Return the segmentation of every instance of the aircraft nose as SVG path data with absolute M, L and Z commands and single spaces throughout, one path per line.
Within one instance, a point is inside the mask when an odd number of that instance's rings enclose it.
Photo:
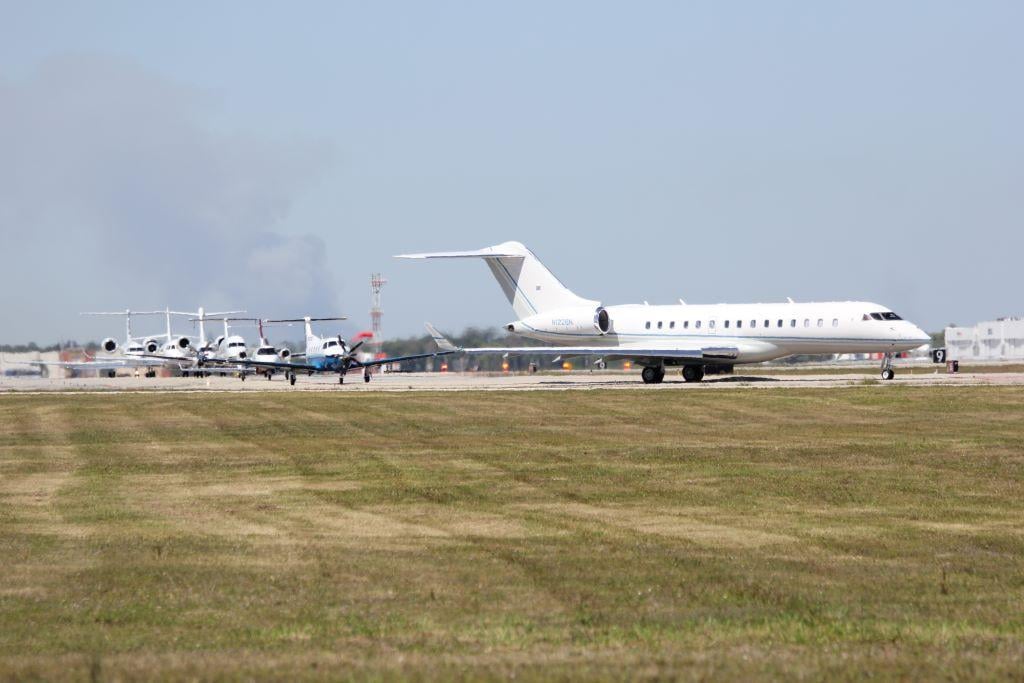
M 920 342 L 922 345 L 931 341 L 931 336 L 922 330 L 922 329 L 915 325 L 911 325 L 911 336 L 914 340 Z

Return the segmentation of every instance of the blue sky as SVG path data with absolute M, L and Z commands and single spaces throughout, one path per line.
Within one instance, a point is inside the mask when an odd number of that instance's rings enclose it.
M 0 6 L 0 236 L 8 246 L 0 279 L 0 342 L 100 337 L 117 330 L 77 316 L 77 310 L 134 307 L 240 307 L 267 316 L 348 314 L 351 330 L 367 326 L 369 272 L 385 272 L 385 333 L 418 334 L 425 319 L 447 329 L 506 323 L 513 313 L 480 263 L 411 263 L 391 260 L 395 252 L 474 248 L 513 239 L 527 243 L 574 291 L 609 303 L 847 299 L 878 300 L 928 328 L 1024 312 L 1016 271 L 1024 245 L 1024 94 L 1020 85 L 1024 7 L 1019 3 L 348 3 L 5 3 Z

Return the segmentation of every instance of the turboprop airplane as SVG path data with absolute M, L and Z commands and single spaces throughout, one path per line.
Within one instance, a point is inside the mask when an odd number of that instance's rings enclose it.
M 520 242 L 509 242 L 478 250 L 397 255 L 407 259 L 482 258 L 500 285 L 518 319 L 505 325 L 507 331 L 561 346 L 456 349 L 446 342 L 439 348 L 470 354 L 528 354 L 566 357 L 587 356 L 631 361 L 642 367 L 641 378 L 646 383 L 662 383 L 667 367 L 681 367 L 683 379 L 692 383 L 703 379 L 707 366 L 726 366 L 767 361 L 797 354 L 883 353 L 882 379 L 893 379 L 892 353 L 920 347 L 931 339 L 921 329 L 880 304 L 853 301 L 830 302 L 688 305 L 681 301 L 678 305 L 635 304 L 604 306 L 600 301 L 583 298 L 570 291 Z M 432 331 L 439 343 L 444 339 Z
M 283 370 L 290 383 L 296 384 L 296 372 L 304 372 L 310 375 L 321 373 L 339 373 L 339 383 L 343 383 L 349 370 L 354 369 L 362 369 L 364 382 L 369 382 L 371 378 L 370 369 L 375 366 L 384 365 L 409 360 L 446 355 L 451 351 L 440 350 L 436 352 L 369 360 L 360 360 L 355 353 L 365 340 L 361 341 L 350 347 L 340 335 L 333 337 L 320 337 L 313 332 L 311 323 L 317 321 L 339 321 L 347 318 L 312 318 L 308 316 L 300 319 L 263 320 L 264 323 L 293 323 L 302 322 L 305 327 L 306 344 L 303 363 L 286 361 L 282 362 L 247 359 L 240 359 L 230 362 L 235 365 L 258 368 L 266 370 Z M 216 359 L 206 359 L 200 362 L 203 366 L 221 364 L 229 362 Z

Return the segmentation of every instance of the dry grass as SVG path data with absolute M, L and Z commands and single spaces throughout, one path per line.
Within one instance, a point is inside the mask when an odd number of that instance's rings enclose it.
M 1024 390 L 1012 387 L 904 387 L 884 385 L 835 391 L 611 392 L 67 396 L 0 396 L 0 678 L 491 678 L 804 677 L 823 678 L 1020 678 L 1024 673 Z

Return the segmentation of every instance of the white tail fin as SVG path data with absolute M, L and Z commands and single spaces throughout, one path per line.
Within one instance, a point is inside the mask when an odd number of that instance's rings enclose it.
M 428 332 L 433 339 L 440 351 L 453 352 L 459 349 L 446 338 L 432 325 L 428 321 L 425 326 Z
M 539 313 L 578 306 L 597 307 L 601 302 L 581 298 L 564 286 L 540 261 L 528 248 L 517 242 L 507 242 L 499 245 L 475 251 L 443 252 L 399 255 L 398 258 L 420 259 L 435 258 L 483 258 L 505 294 L 519 318 L 526 318 Z

